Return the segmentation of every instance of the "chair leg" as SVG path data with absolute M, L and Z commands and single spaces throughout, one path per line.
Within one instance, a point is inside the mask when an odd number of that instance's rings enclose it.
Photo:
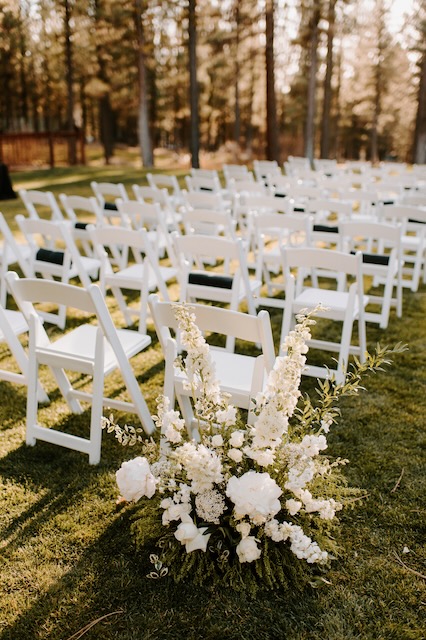
M 102 332 L 98 331 L 96 343 L 95 369 L 93 377 L 92 402 L 91 412 L 90 435 L 89 460 L 89 464 L 95 465 L 100 462 L 102 433 L 101 422 L 103 411 L 104 370 L 103 336 Z
M 34 332 L 30 332 L 29 350 L 28 369 L 27 395 L 26 418 L 26 441 L 27 445 L 33 446 L 36 444 L 36 440 L 34 428 L 37 426 L 38 404 L 37 384 L 38 382 L 38 361 L 35 352 L 35 341 L 33 335 Z

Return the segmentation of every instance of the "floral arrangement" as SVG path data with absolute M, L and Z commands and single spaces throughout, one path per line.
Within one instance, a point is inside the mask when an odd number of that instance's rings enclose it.
M 180 341 L 187 354 L 177 362 L 186 376 L 199 426 L 199 439 L 189 439 L 184 421 L 165 396 L 157 399 L 157 414 L 154 419 L 161 434 L 160 443 L 144 440 L 141 429 L 115 424 L 112 417 L 103 419 L 103 427 L 113 432 L 122 444 L 133 445 L 141 443 L 143 455 L 123 463 L 115 475 L 119 490 L 124 501 L 137 503 L 132 528 L 136 541 L 143 546 L 155 543 L 158 555 L 150 556 L 155 568 L 148 576 L 159 577 L 170 573 L 176 581 L 191 578 L 196 584 L 219 581 L 236 589 L 274 588 L 305 583 L 314 579 L 338 552 L 335 538 L 339 510 L 359 497 L 359 490 L 347 486 L 342 470 L 347 460 L 332 460 L 326 455 L 328 431 L 340 413 L 336 405 L 341 396 L 358 393 L 362 376 L 368 371 L 376 371 L 385 361 L 390 349 L 379 349 L 362 364 L 356 361 L 343 384 L 338 385 L 331 380 L 318 381 L 319 398 L 315 407 L 309 397 L 301 395 L 300 386 L 314 314 L 319 310 L 297 316 L 297 324 L 284 343 L 284 356 L 278 357 L 264 389 L 253 401 L 254 420 L 245 420 L 220 389 L 209 347 L 197 326 L 192 307 L 177 303 L 175 311 L 180 331 Z

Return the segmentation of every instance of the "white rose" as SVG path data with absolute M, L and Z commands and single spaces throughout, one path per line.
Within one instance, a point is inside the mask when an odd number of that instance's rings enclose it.
M 256 539 L 252 535 L 247 537 L 243 538 L 237 546 L 236 551 L 240 561 L 240 563 L 247 562 L 251 562 L 259 559 L 261 555 L 261 551 L 258 547 L 256 543 Z
M 244 432 L 242 431 L 237 430 L 237 431 L 232 432 L 229 442 L 232 447 L 237 448 L 241 447 L 244 441 Z
M 198 529 L 191 519 L 185 518 L 185 521 L 179 525 L 174 535 L 175 535 L 176 539 L 186 546 L 186 552 L 189 553 L 195 550 L 199 549 L 205 552 L 211 534 L 205 535 L 206 527 Z
M 236 530 L 240 533 L 243 539 L 249 536 L 250 530 L 251 528 L 249 523 L 245 522 L 241 522 L 236 526 Z
M 223 439 L 221 435 L 214 435 L 212 438 L 212 446 L 215 447 L 219 447 L 223 445 Z
M 243 458 L 243 454 L 241 450 L 233 448 L 228 451 L 228 457 L 232 460 L 237 463 L 241 462 L 242 458 Z
M 299 511 L 302 506 L 302 502 L 292 499 L 288 499 L 286 502 L 286 507 L 290 515 L 294 515 Z
M 132 501 L 136 502 L 143 496 L 150 498 L 154 495 L 156 487 L 156 482 L 146 458 L 140 456 L 132 460 L 122 463 L 121 467 L 116 473 L 116 481 L 121 495 L 128 501 Z
M 226 490 L 226 495 L 231 499 L 235 506 L 234 510 L 236 517 L 242 517 L 247 514 L 251 519 L 255 518 L 273 516 L 281 510 L 281 505 L 279 499 L 282 493 L 281 489 L 268 473 L 260 473 L 253 471 L 249 471 L 238 478 L 233 476 L 229 479 Z

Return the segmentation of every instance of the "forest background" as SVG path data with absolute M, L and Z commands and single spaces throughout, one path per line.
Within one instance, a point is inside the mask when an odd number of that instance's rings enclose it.
M 395 160 L 426 163 L 426 0 L 399 1 L 375 0 L 0 0 L 0 133 L 81 130 L 86 141 L 101 141 L 105 160 L 109 164 L 117 145 L 139 145 L 143 166 L 153 166 L 156 149 L 165 148 L 179 154 L 189 152 L 192 166 L 199 166 L 200 149 L 207 152 L 225 148 L 231 149 L 237 161 L 245 162 L 256 156 L 284 161 L 288 155 L 344 159 Z

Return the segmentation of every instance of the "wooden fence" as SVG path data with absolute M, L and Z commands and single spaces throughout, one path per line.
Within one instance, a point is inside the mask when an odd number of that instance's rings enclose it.
M 85 146 L 83 133 L 79 131 L 73 132 L 63 132 L 23 133 L 0 133 L 0 162 L 5 164 L 12 169 L 17 169 L 27 167 L 43 167 L 68 166 L 78 164 L 85 164 Z

